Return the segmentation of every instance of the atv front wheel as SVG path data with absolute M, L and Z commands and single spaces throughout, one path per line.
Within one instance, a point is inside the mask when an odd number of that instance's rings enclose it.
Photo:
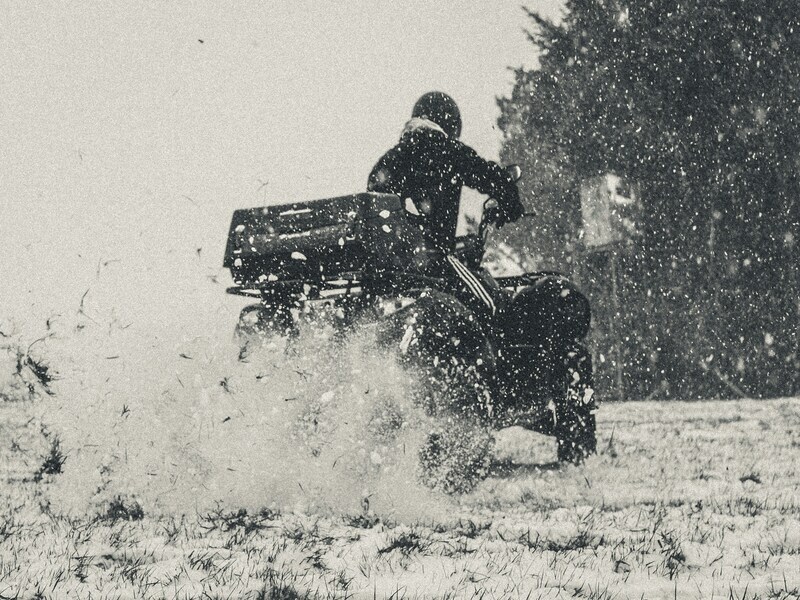
M 596 421 L 595 416 L 596 406 L 593 389 L 591 355 L 581 346 L 575 346 L 567 352 L 564 361 L 565 370 L 562 391 L 555 403 L 555 434 L 557 441 L 557 453 L 558 461 L 579 464 L 587 457 L 596 452 Z

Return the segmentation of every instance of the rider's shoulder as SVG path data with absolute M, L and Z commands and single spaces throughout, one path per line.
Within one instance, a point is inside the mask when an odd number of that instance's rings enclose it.
M 445 131 L 436 123 L 428 119 L 420 117 L 415 117 L 406 122 L 401 135 L 401 139 L 444 139 L 448 137 Z

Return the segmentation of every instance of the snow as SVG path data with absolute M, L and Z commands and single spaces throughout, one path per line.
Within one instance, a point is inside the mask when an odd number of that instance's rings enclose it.
M 182 10 L 88 11 L 75 3 L 52 11 L 28 10 L 20 3 L 9 8 L 19 26 L 10 31 L 9 151 L 10 165 L 0 240 L 0 271 L 5 289 L 0 335 L 0 597 L 217 597 L 307 594 L 350 597 L 450 596 L 639 598 L 800 597 L 800 399 L 608 404 L 599 410 L 599 454 L 580 467 L 555 467 L 553 441 L 514 428 L 499 433 L 496 471 L 471 494 L 452 498 L 427 490 L 418 481 L 417 451 L 430 424 L 412 401 L 414 382 L 376 346 L 368 331 L 337 342 L 324 325 L 292 342 L 269 340 L 242 359 L 231 335 L 242 300 L 224 295 L 229 279 L 219 264 L 232 209 L 351 192 L 361 186 L 370 164 L 395 138 L 388 120 L 400 124 L 421 82 L 382 99 L 373 73 L 362 72 L 350 89 L 375 88 L 364 102 L 389 111 L 353 109 L 353 95 L 330 94 L 329 64 L 311 64 L 311 77 L 282 77 L 291 42 L 309 21 L 332 24 L 326 11 L 279 18 L 256 3 L 234 10 L 201 10 L 189 21 Z M 429 19 L 419 39 L 466 43 L 498 37 L 485 16 L 499 23 L 502 10 L 476 10 L 468 36 L 460 18 Z M 483 127 L 481 154 L 493 153 L 498 134 L 488 130 L 494 94 L 470 94 L 457 69 L 446 68 L 470 127 Z M 332 56 L 343 65 L 377 42 L 368 36 L 332 35 L 337 52 L 305 52 L 306 57 Z M 515 248 L 498 242 L 489 253 L 495 274 L 515 274 L 531 266 Z M 765 256 L 741 247 L 727 265 L 732 277 L 740 264 L 757 274 Z M 757 332 L 768 356 L 775 356 L 787 335 L 776 328 Z M 792 250 L 797 236 L 779 221 L 772 235 Z M 60 473 L 41 473 L 45 456 L 63 451 Z M 333 25 L 363 33 L 363 17 L 353 13 Z M 739 117 L 732 126 L 742 141 L 759 133 Z M 751 116 L 760 127 L 772 121 L 766 108 L 754 104 Z M 377 19 L 403 28 L 401 14 L 392 9 Z M 48 383 L 35 368 L 46 364 L 58 378 Z M 738 356 L 732 364 L 744 376 L 751 358 Z M 625 9 L 615 17 L 623 28 L 633 25 Z M 429 35 L 443 26 L 458 36 Z M 403 424 L 387 437 L 385 429 L 397 419 Z M 738 40 L 734 52 L 751 52 Z
M 494 596 L 658 598 L 752 597 L 800 587 L 800 400 L 606 403 L 599 411 L 599 454 L 580 467 L 555 467 L 554 441 L 513 427 L 498 434 L 495 472 L 469 495 L 449 497 L 429 491 L 416 481 L 416 453 L 425 424 L 410 405 L 407 377 L 373 347 L 368 334 L 338 346 L 323 328 L 291 345 L 268 342 L 240 363 L 235 346 L 202 338 L 174 346 L 174 359 L 141 364 L 127 354 L 140 339 L 129 330 L 117 331 L 84 319 L 58 325 L 53 335 L 35 346 L 60 371 L 51 396 L 0 403 L 0 477 L 10 485 L 0 486 L 0 542 L 0 594 L 32 595 L 43 581 L 60 595 L 117 594 L 121 597 L 245 595 L 282 586 L 301 592 L 368 597 L 470 596 L 484 592 Z M 60 436 L 66 459 L 62 473 L 32 480 L 49 446 L 40 428 Z M 143 520 L 97 519 L 113 497 L 137 502 L 145 512 Z M 398 411 L 408 423 L 395 439 L 370 433 Z

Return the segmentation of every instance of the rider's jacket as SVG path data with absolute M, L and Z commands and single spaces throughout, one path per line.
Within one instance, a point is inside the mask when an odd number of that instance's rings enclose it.
M 454 249 L 461 190 L 464 185 L 494 198 L 507 215 L 522 215 L 522 209 L 516 184 L 501 166 L 481 158 L 473 149 L 454 138 L 449 137 L 435 122 L 414 117 L 406 125 L 398 143 L 381 157 L 370 173 L 368 184 L 368 191 L 397 194 L 402 199 L 410 198 L 420 214 L 418 221 L 429 244 L 447 253 Z

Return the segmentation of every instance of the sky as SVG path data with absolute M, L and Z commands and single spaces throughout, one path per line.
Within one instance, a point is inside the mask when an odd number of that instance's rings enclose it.
M 84 306 L 98 317 L 131 320 L 141 328 L 171 326 L 185 331 L 202 323 L 191 307 L 201 306 L 234 321 L 242 301 L 224 297 L 227 274 L 220 268 L 231 212 L 237 208 L 342 195 L 363 190 L 371 165 L 395 142 L 417 96 L 434 88 L 450 93 L 460 105 L 464 121 L 462 139 L 488 158 L 497 158 L 500 140 L 495 97 L 510 93 L 513 79 L 508 67 L 536 66 L 535 50 L 523 31 L 530 23 L 518 0 L 487 0 L 447 3 L 433 0 L 324 2 L 313 1 L 161 2 L 84 2 L 5 0 L 0 5 L 0 74 L 4 97 L 0 121 L 0 318 L 19 328 L 77 308 L 85 292 Z M 561 1 L 531 0 L 525 6 L 556 19 L 561 15 Z

